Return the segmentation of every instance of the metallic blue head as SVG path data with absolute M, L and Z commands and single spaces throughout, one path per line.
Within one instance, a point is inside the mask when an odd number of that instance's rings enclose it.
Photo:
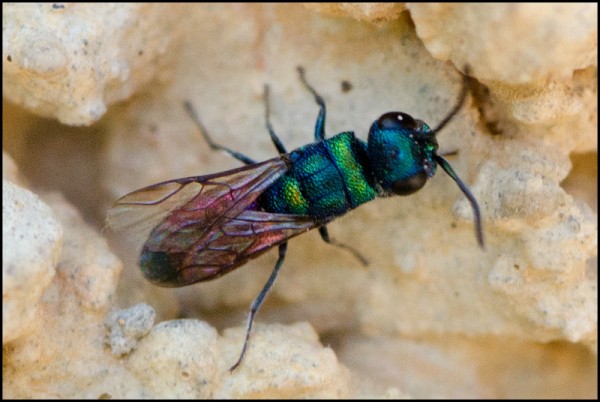
M 429 126 L 422 121 L 401 112 L 389 112 L 382 115 L 371 126 L 368 138 L 368 156 L 375 181 L 384 195 L 408 195 L 420 190 L 435 173 L 438 165 L 453 179 L 471 204 L 474 214 L 476 237 L 480 246 L 484 248 L 484 237 L 480 210 L 477 201 L 470 191 L 467 185 L 460 179 L 451 166 L 443 157 L 437 154 L 438 144 L 435 137 L 452 119 L 458 112 L 464 103 L 466 98 L 469 85 L 468 73 L 470 69 L 465 65 L 466 73 L 463 78 L 463 86 L 457 103 L 454 107 L 435 129 L 431 130 Z
M 435 134 L 426 123 L 402 112 L 390 112 L 384 114 L 371 125 L 368 138 L 368 153 L 375 180 L 385 193 L 396 195 L 409 195 L 421 189 L 429 178 L 435 174 L 437 166 L 435 155 L 438 145 Z

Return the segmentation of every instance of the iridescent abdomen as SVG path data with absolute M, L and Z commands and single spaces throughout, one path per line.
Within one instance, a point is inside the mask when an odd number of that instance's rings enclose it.
M 324 141 L 310 144 L 292 151 L 288 156 L 290 160 L 290 168 L 258 198 L 258 203 L 265 211 L 278 213 L 306 215 L 319 219 L 331 218 L 342 215 L 348 211 L 376 197 L 377 193 L 374 188 L 374 182 L 368 166 L 367 145 L 356 138 L 352 132 L 343 132 Z

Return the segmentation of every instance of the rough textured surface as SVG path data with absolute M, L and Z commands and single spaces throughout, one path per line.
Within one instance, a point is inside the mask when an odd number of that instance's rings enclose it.
M 139 304 L 128 309 L 113 311 L 105 321 L 105 325 L 109 334 L 107 342 L 113 353 L 118 356 L 122 356 L 131 352 L 135 347 L 140 339 L 147 335 L 154 324 L 156 314 L 153 308 L 146 304 Z
M 385 22 L 394 20 L 398 17 L 400 13 L 406 9 L 405 3 L 304 3 L 304 6 L 312 10 L 336 17 L 350 17 L 359 21 L 367 21 L 379 25 Z
M 223 354 L 219 367 L 219 373 L 225 371 L 218 388 L 212 396 L 216 398 L 317 398 L 348 398 L 351 394 L 352 389 L 348 370 L 339 363 L 333 351 L 329 348 L 321 346 L 317 334 L 308 323 L 298 323 L 290 326 L 274 325 L 258 326 L 246 359 L 242 365 L 231 374 L 226 371 L 238 357 L 245 333 L 244 328 L 228 329 L 224 334 L 219 348 Z
M 498 81 L 511 84 L 541 82 L 549 78 L 569 79 L 575 69 L 583 69 L 595 64 L 597 56 L 597 4 L 548 4 L 541 7 L 537 4 L 499 4 L 492 7 L 488 4 L 448 3 L 406 3 L 413 19 L 417 33 L 431 54 L 440 60 L 451 60 L 456 66 L 471 65 L 475 76 L 484 81 Z
M 11 4 L 4 3 L 3 8 L 3 91 L 4 97 L 43 116 L 53 117 L 66 124 L 77 125 L 89 125 L 101 118 L 109 105 L 129 97 L 168 65 L 169 55 L 167 51 L 173 48 L 180 30 L 177 23 L 179 4 L 102 4 L 50 3 Z
M 104 331 L 102 320 L 108 309 L 114 302 L 114 290 L 122 265 L 108 250 L 106 241 L 93 230 L 85 225 L 74 209 L 59 194 L 44 195 L 44 200 L 61 226 L 64 233 L 62 255 L 55 266 L 56 274 L 40 299 L 40 307 L 27 335 L 3 344 L 4 363 L 3 368 L 4 397 L 11 398 L 74 397 L 96 397 L 101 393 L 97 388 L 106 388 L 114 378 L 103 374 L 117 366 L 104 351 L 103 343 Z M 15 244 L 28 243 L 25 238 L 14 239 Z M 119 375 L 118 369 L 114 374 Z
M 158 181 L 225 170 L 240 164 L 206 146 L 181 104 L 190 99 L 215 139 L 260 161 L 276 155 L 264 125 L 263 83 L 271 85 L 271 115 L 275 130 L 289 150 L 312 140 L 317 106 L 299 81 L 294 67 L 304 65 L 308 79 L 328 103 L 327 134 L 353 129 L 363 139 L 372 121 L 388 110 L 402 110 L 435 126 L 453 106 L 460 89 L 460 71 L 469 63 L 476 82 L 465 107 L 438 137 L 442 152 L 459 151 L 448 159 L 479 200 L 485 221 L 486 251 L 476 247 L 470 207 L 452 181 L 441 170 L 418 194 L 373 201 L 328 226 L 333 238 L 353 245 L 371 261 L 365 269 L 349 254 L 323 243 L 316 232 L 293 239 L 278 281 L 259 314 L 246 360 L 232 375 L 228 371 L 242 347 L 244 314 L 271 271 L 277 255 L 269 254 L 216 281 L 176 290 L 158 289 L 143 280 L 136 265 L 136 249 L 112 233 L 113 247 L 127 266 L 117 288 L 119 265 L 97 233 L 85 225 L 61 197 L 45 197 L 65 235 L 61 261 L 44 260 L 58 272 L 49 286 L 34 284 L 44 294 L 33 323 L 4 345 L 4 397 L 428 397 L 597 397 L 597 184 L 597 126 L 596 5 L 537 5 L 534 17 L 528 5 L 409 5 L 400 16 L 389 5 L 337 6 L 354 19 L 326 16 L 297 5 L 184 5 L 176 7 L 113 5 L 116 13 L 128 13 L 127 24 L 107 23 L 100 6 L 84 23 L 91 36 L 104 38 L 106 49 L 122 48 L 124 37 L 164 36 L 165 56 L 142 59 L 123 83 L 120 100 L 156 77 L 143 91 L 110 109 L 99 127 L 79 131 L 36 118 L 11 104 L 4 111 L 5 145 L 32 186 L 68 193 L 88 220 L 103 228 L 106 208 L 119 195 Z M 16 101 L 33 112 L 74 123 L 91 122 L 101 116 L 76 121 L 65 119 L 57 110 L 89 110 L 89 98 L 79 99 L 48 75 L 32 78 L 10 72 L 17 54 L 27 54 L 13 29 L 3 36 L 13 60 L 3 54 L 3 77 L 37 100 L 54 87 L 53 97 L 42 104 Z M 24 5 L 4 12 L 4 27 L 28 26 L 68 44 L 71 40 L 62 29 L 78 6 L 48 17 L 65 21 L 50 25 Z M 116 51 L 78 57 L 98 71 L 119 60 Z M 99 81 L 79 69 L 69 72 L 69 80 L 82 88 L 94 87 Z M 140 306 L 107 319 L 111 311 L 140 303 L 151 304 L 160 323 L 150 327 L 152 310 Z M 144 11 L 159 13 L 161 22 L 146 28 Z M 11 175 L 21 174 L 4 158 Z M 42 57 L 40 71 L 53 67 Z M 215 330 L 235 326 L 219 336 Z M 310 324 L 282 325 L 307 320 Z
M 62 229 L 54 218 L 50 209 L 34 194 L 16 185 L 9 180 L 3 179 L 2 206 L 3 245 L 2 249 L 3 269 L 2 281 L 3 285 L 3 343 L 9 342 L 27 334 L 37 317 L 40 299 L 53 278 L 62 247 Z

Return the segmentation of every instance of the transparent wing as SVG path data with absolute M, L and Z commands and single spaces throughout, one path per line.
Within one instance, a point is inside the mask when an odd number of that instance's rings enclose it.
M 138 190 L 119 199 L 109 212 L 108 221 L 112 228 L 143 236 L 145 241 L 140 258 L 140 266 L 148 279 L 161 286 L 182 286 L 219 277 L 289 238 L 314 228 L 318 223 L 306 216 L 275 214 L 257 210 L 256 198 L 288 169 L 284 159 L 276 158 L 268 161 L 212 175 L 177 179 L 157 184 Z

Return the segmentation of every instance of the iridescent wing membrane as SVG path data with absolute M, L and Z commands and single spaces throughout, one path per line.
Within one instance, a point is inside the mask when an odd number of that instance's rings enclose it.
M 149 186 L 131 193 L 118 200 L 109 212 L 108 223 L 114 229 L 146 236 L 140 259 L 141 269 L 149 279 L 160 286 L 181 286 L 216 278 L 224 274 L 267 251 L 271 247 L 317 226 L 315 220 L 305 216 L 269 213 L 259 210 L 256 203 L 257 197 L 288 169 L 286 163 L 281 157 L 212 175 L 176 179 Z

